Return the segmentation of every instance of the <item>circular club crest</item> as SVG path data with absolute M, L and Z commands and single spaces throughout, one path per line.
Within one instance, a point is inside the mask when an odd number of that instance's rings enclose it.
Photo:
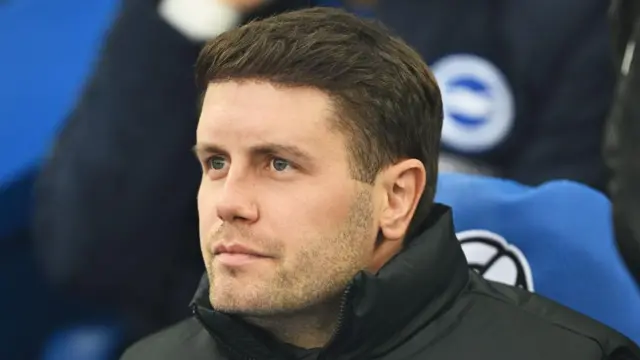
M 484 230 L 468 230 L 457 234 L 468 263 L 471 269 L 482 275 L 485 279 L 525 289 L 529 291 L 534 291 L 534 286 L 531 269 L 528 261 L 522 252 L 515 246 L 510 244 L 501 236 L 492 232 Z
M 472 153 L 477 153 L 489 150 L 505 139 L 512 129 L 515 115 L 513 95 L 505 77 L 499 69 L 488 61 L 475 55 L 467 55 L 459 54 L 445 57 L 439 60 L 431 66 L 433 72 L 441 89 L 443 102 L 444 118 L 442 133 L 442 140 L 445 145 L 457 151 Z

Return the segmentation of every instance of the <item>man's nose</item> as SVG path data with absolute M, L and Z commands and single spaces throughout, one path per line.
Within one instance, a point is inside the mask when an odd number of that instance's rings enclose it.
M 254 186 L 249 178 L 239 176 L 230 172 L 226 178 L 225 183 L 219 196 L 216 206 L 217 216 L 224 222 L 244 221 L 249 222 L 255 222 L 258 218 L 258 211 L 253 194 Z

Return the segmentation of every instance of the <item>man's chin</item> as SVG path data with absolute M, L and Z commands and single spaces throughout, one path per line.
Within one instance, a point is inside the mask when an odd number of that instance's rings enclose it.
M 249 302 L 245 303 L 239 302 L 231 303 L 223 301 L 219 301 L 212 299 L 211 303 L 214 310 L 219 312 L 247 318 L 259 318 L 273 316 L 279 313 L 279 312 L 270 307 Z
M 262 313 L 272 306 L 266 301 L 269 299 L 268 294 L 261 295 L 254 292 L 248 292 L 246 287 L 220 287 L 212 286 L 210 294 L 210 302 L 213 308 L 217 311 L 233 314 L 247 314 Z M 218 291 L 215 290 L 217 287 Z

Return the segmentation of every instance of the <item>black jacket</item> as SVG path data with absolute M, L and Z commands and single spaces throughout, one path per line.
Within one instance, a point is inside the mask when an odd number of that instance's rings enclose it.
M 304 359 L 466 359 L 571 360 L 640 359 L 640 349 L 620 334 L 588 318 L 532 293 L 488 281 L 469 270 L 463 253 L 454 232 L 450 210 L 442 205 L 437 207 L 416 231 L 420 234 L 410 240 L 405 249 L 376 274 L 361 272 L 356 275 L 345 293 L 341 322 L 333 339 L 328 346 L 314 352 L 304 352 Z M 193 317 L 137 343 L 125 353 L 122 360 L 141 360 L 296 359 L 300 359 L 290 347 L 270 339 L 268 335 L 232 316 L 216 312 L 208 304 L 208 282 L 204 279 L 192 305 Z
M 621 69 L 614 104 L 607 125 L 607 134 L 605 142 L 605 157 L 612 173 L 609 185 L 609 191 L 612 200 L 616 238 L 623 257 L 640 285 L 640 118 L 640 49 L 640 2 L 636 0 L 618 0 L 612 2 L 612 22 L 618 63 Z M 635 47 L 627 46 L 635 42 Z

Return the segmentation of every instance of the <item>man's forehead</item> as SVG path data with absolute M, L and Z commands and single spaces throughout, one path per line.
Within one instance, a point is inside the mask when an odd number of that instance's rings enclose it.
M 281 87 L 275 87 L 269 84 L 250 82 L 236 83 L 228 83 L 212 84 L 207 91 L 198 125 L 197 135 L 202 141 L 212 138 L 226 138 L 240 137 L 244 140 L 251 138 L 269 138 L 262 141 L 279 142 L 290 139 L 297 139 L 304 142 L 332 135 L 333 128 L 331 124 L 334 113 L 329 97 L 322 92 L 307 88 Z
M 334 107 L 331 97 L 323 91 L 312 87 L 300 86 L 292 86 L 275 84 L 265 81 L 245 80 L 241 81 L 228 81 L 211 83 L 206 90 L 203 100 L 203 111 L 209 110 L 208 108 L 232 107 L 242 105 L 244 110 L 273 108 L 285 111 L 295 109 L 300 112 L 322 114 L 327 115 L 331 114 Z

